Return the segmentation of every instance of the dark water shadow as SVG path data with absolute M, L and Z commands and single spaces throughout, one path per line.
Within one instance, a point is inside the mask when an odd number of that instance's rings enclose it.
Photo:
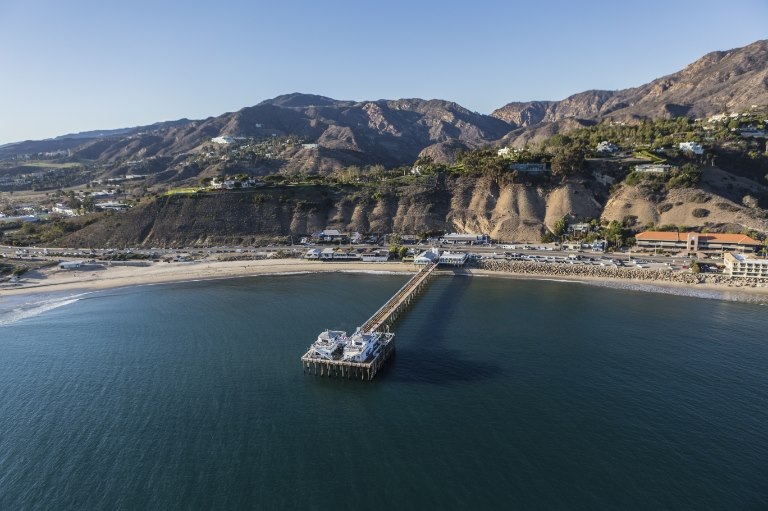
M 473 360 L 466 357 L 459 351 L 450 349 L 427 350 L 423 349 L 405 349 L 399 351 L 378 374 L 376 378 L 383 382 L 402 383 L 416 383 L 446 386 L 490 380 L 506 375 L 503 367 L 493 362 Z
M 450 279 L 450 283 L 439 288 L 436 281 L 432 283 L 422 292 L 426 295 L 434 292 L 441 293 L 425 307 L 423 297 L 416 298 L 422 303 L 417 302 L 413 307 L 420 309 L 421 316 L 426 319 L 422 321 L 418 328 L 407 334 L 415 338 L 410 342 L 429 342 L 429 346 L 437 346 L 443 342 L 449 327 L 447 319 L 452 317 L 459 310 L 467 288 L 472 283 L 470 279 L 450 276 L 446 277 L 438 276 L 437 279 Z M 407 323 L 407 318 L 400 325 L 396 324 L 393 330 L 397 333 L 401 333 L 403 324 Z M 406 311 L 406 316 L 413 311 Z
M 400 383 L 420 383 L 438 385 L 449 385 L 487 380 L 502 376 L 505 372 L 501 365 L 488 361 L 473 360 L 460 350 L 443 347 L 451 326 L 448 320 L 458 313 L 464 302 L 466 292 L 471 283 L 471 279 L 459 275 L 454 276 L 438 276 L 437 279 L 450 279 L 449 283 L 441 285 L 437 290 L 435 281 L 424 291 L 426 294 L 438 292 L 438 296 L 425 307 L 423 302 L 415 305 L 423 319 L 416 329 L 404 332 L 403 325 L 395 325 L 397 348 L 396 355 L 376 377 L 383 380 Z M 405 335 L 409 337 L 406 342 L 402 339 Z

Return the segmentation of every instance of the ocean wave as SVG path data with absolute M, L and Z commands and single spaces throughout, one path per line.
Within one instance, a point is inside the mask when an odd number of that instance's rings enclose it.
M 766 296 L 755 295 L 735 289 L 731 290 L 705 289 L 683 286 L 672 286 L 658 285 L 625 281 L 580 281 L 581 283 L 593 286 L 636 292 L 642 292 L 672 295 L 694 298 L 710 299 L 750 303 L 762 305 L 766 304 Z
M 80 294 L 61 296 L 49 297 L 32 301 L 9 303 L 0 310 L 0 327 L 11 324 L 34 317 L 57 308 L 72 304 L 80 300 L 89 293 L 80 293 Z

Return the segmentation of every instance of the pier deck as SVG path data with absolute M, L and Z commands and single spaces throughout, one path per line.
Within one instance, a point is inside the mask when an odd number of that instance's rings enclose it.
M 312 347 L 301 357 L 303 372 L 323 376 L 333 376 L 367 380 L 371 380 L 395 351 L 394 334 L 389 333 L 389 328 L 427 283 L 438 265 L 430 264 L 421 269 L 359 328 L 365 333 L 380 332 L 379 348 L 373 354 L 371 358 L 363 362 L 355 362 L 347 360 L 322 358 L 315 353 Z
M 400 290 L 366 321 L 362 327 L 364 332 L 380 331 L 382 327 L 390 325 L 423 287 L 427 283 L 429 278 L 437 267 L 437 264 L 429 264 L 418 271 Z

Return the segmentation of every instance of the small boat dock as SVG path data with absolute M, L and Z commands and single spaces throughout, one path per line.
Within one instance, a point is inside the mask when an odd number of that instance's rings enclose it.
M 301 358 L 303 372 L 323 376 L 333 376 L 351 379 L 372 380 L 395 351 L 394 333 L 389 332 L 389 328 L 406 309 L 428 282 L 438 265 L 431 263 L 423 267 L 351 336 L 347 338 L 345 333 L 329 331 L 320 334 L 317 340 Z M 329 333 L 339 334 L 330 337 Z

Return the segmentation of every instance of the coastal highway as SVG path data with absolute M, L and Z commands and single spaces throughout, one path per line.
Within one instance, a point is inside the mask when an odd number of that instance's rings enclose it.
M 283 251 L 289 251 L 295 254 L 303 254 L 309 247 L 302 245 L 271 245 L 264 247 L 240 246 L 193 247 L 173 249 L 155 247 L 147 248 L 94 249 L 41 247 L 22 247 L 0 246 L 0 257 L 14 259 L 46 259 L 50 260 L 73 259 L 101 259 L 120 254 L 130 255 L 132 254 L 159 259 L 187 256 L 195 259 L 218 258 L 223 255 L 239 256 L 261 255 Z M 458 245 L 452 246 L 442 245 L 438 248 L 445 250 L 474 253 L 484 257 L 493 256 L 501 258 L 514 253 L 519 256 L 542 258 L 541 262 L 550 262 L 570 256 L 577 256 L 587 264 L 606 264 L 610 260 L 620 261 L 623 265 L 636 267 L 637 262 L 650 268 L 665 268 L 682 269 L 696 258 L 677 256 L 665 256 L 627 251 L 603 253 L 602 252 L 562 250 L 552 245 L 533 245 L 515 244 L 513 248 L 509 245 L 478 246 Z M 350 247 L 356 249 L 382 249 L 381 245 L 357 244 Z M 430 245 L 422 243 L 406 246 L 417 252 L 427 249 Z M 709 259 L 700 261 L 714 263 L 718 261 Z M 322 247 L 331 245 L 316 245 Z

